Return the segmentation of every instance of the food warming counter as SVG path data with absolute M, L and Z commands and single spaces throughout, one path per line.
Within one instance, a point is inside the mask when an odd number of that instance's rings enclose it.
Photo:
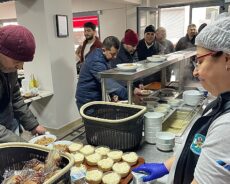
M 117 70 L 117 68 L 112 69 L 101 72 L 100 72 L 102 91 L 102 97 L 103 101 L 106 101 L 106 81 L 105 83 L 106 78 L 111 78 L 113 79 L 125 81 L 127 83 L 128 97 L 128 101 L 130 105 L 132 102 L 132 90 L 133 82 L 137 80 L 151 75 L 159 71 L 162 71 L 162 75 L 161 80 L 162 86 L 165 86 L 166 72 L 166 67 L 176 63 L 179 63 L 179 91 L 181 91 L 183 86 L 184 81 L 183 80 L 183 74 L 185 66 L 188 65 L 189 61 L 190 61 L 190 57 L 194 56 L 196 53 L 195 51 L 187 50 L 183 50 L 166 55 L 168 59 L 162 62 L 152 62 L 145 60 L 137 62 L 137 63 L 142 64 L 138 67 L 136 71 L 130 72 L 126 72 Z

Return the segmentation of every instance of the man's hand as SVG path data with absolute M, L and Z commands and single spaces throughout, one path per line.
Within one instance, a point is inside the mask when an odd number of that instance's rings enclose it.
M 142 94 L 141 91 L 143 91 L 139 88 L 135 88 L 134 91 L 134 95 L 141 95 Z
M 143 84 L 139 84 L 139 89 L 144 90 L 144 85 Z
M 39 125 L 31 131 L 33 135 L 38 134 L 40 135 L 45 134 L 46 130 L 47 131 L 42 125 Z

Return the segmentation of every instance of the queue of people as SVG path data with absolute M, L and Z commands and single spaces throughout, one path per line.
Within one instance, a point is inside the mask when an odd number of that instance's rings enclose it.
M 84 26 L 84 32 L 85 40 L 82 46 L 78 49 L 76 53 L 79 57 L 78 67 L 80 75 L 76 92 L 76 102 L 79 108 L 85 103 L 96 100 L 101 100 L 101 86 L 98 72 L 103 71 L 115 66 L 119 63 L 136 62 L 145 59 L 149 56 L 162 53 L 162 50 L 169 52 L 173 51 L 170 43 L 166 38 L 166 31 L 162 28 L 158 28 L 157 33 L 154 26 L 152 25 L 147 26 L 144 33 L 144 38 L 139 41 L 138 35 L 132 29 L 127 29 L 121 42 L 120 43 L 116 37 L 107 37 L 102 43 L 96 35 L 96 27 L 92 22 L 87 22 Z M 16 80 L 17 78 L 16 70 L 22 68 L 24 62 L 32 61 L 35 50 L 35 42 L 32 33 L 24 27 L 20 26 L 7 26 L 0 29 L 1 33 L 0 36 L 0 70 L 1 68 L 0 99 L 1 104 L 0 111 L 0 138 L 3 142 L 5 141 L 16 140 L 16 137 L 12 136 L 15 129 L 18 125 L 22 125 L 25 129 L 33 132 L 34 133 L 42 134 L 46 131 L 45 128 L 38 124 L 36 119 L 28 108 L 26 104 L 23 103 L 23 99 L 20 94 L 19 86 Z M 125 87 L 114 81 L 108 81 L 108 91 L 110 95 L 117 96 L 119 100 L 127 100 L 127 90 Z M 134 88 L 134 94 L 140 94 L 140 88 Z M 16 49 L 18 46 L 19 50 Z
M 163 54 L 167 54 L 179 49 L 185 49 L 194 46 L 194 41 L 196 34 L 196 28 L 194 24 L 190 24 L 188 28 L 186 36 L 180 39 L 177 44 L 175 50 L 171 41 L 166 39 L 166 28 L 160 27 L 156 30 L 154 26 L 152 25 L 147 26 L 144 31 L 144 39 L 139 40 L 137 33 L 131 29 L 126 30 L 123 38 L 120 43 L 119 48 L 113 58 L 109 59 L 105 57 L 105 61 L 106 60 L 111 62 L 106 62 L 106 67 L 99 68 L 101 70 L 92 69 L 92 65 L 85 69 L 80 72 L 80 67 L 78 67 L 79 73 L 79 78 L 76 91 L 76 102 L 79 109 L 84 103 L 97 100 L 102 100 L 100 78 L 96 74 L 101 71 L 110 69 L 111 68 L 116 68 L 116 64 L 129 63 L 134 63 L 143 60 L 153 55 Z M 84 63 L 88 63 L 87 59 L 91 61 L 88 62 L 98 61 L 95 58 L 96 52 L 92 52 L 95 50 L 102 47 L 100 42 L 96 35 L 96 27 L 92 22 L 87 22 L 84 26 L 84 34 L 86 39 L 81 47 L 77 52 L 80 58 L 79 65 L 84 68 L 86 68 L 86 66 L 83 67 Z M 150 76 L 140 80 L 135 83 L 134 86 L 138 86 L 134 90 L 134 94 L 140 94 L 143 86 L 152 82 L 161 82 L 161 72 L 158 72 Z M 112 81 L 108 84 L 117 84 L 114 88 L 123 91 L 122 94 L 116 93 L 115 96 L 120 100 L 126 100 L 128 96 L 124 96 L 124 92 L 125 88 L 121 90 L 121 88 L 126 87 L 122 81 L 118 81 L 119 83 Z M 113 98 L 113 91 L 109 86 L 109 95 Z M 167 70 L 167 79 L 170 78 L 170 72 L 168 67 Z M 96 81 L 96 88 L 94 83 L 92 84 L 92 78 Z M 88 75 L 91 75 L 91 78 L 87 78 Z M 87 87 L 84 86 L 87 82 Z

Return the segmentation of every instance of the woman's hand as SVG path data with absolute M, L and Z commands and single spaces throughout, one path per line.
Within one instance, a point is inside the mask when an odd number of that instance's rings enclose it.
M 149 175 L 146 175 L 148 176 L 143 177 L 143 181 L 145 182 L 160 178 L 161 177 L 169 173 L 168 169 L 165 167 L 164 163 L 145 163 L 147 164 L 143 164 L 138 167 L 134 169 L 133 170 L 133 171 L 138 173 L 139 172 L 143 172 Z

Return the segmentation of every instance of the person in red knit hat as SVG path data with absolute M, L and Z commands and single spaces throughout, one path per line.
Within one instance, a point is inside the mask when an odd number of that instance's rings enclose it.
M 111 63 L 112 68 L 115 68 L 117 64 L 126 63 L 131 63 L 136 62 L 138 61 L 138 57 L 137 54 L 136 49 L 138 42 L 138 37 L 137 33 L 130 29 L 128 29 L 125 31 L 125 35 L 121 42 L 120 48 L 117 56 L 115 60 L 112 62 Z
M 32 33 L 26 28 L 22 26 L 15 25 L 11 25 L 0 28 L 0 143 L 9 142 L 25 141 L 20 137 L 13 133 L 18 128 L 18 123 L 23 126 L 24 129 L 30 131 L 34 134 L 44 134 L 46 130 L 43 126 L 39 125 L 36 118 L 29 109 L 27 105 L 25 104 L 20 92 L 20 88 L 17 79 L 17 69 L 22 69 L 24 62 L 29 62 L 33 60 L 34 55 L 36 46 L 34 37 Z

